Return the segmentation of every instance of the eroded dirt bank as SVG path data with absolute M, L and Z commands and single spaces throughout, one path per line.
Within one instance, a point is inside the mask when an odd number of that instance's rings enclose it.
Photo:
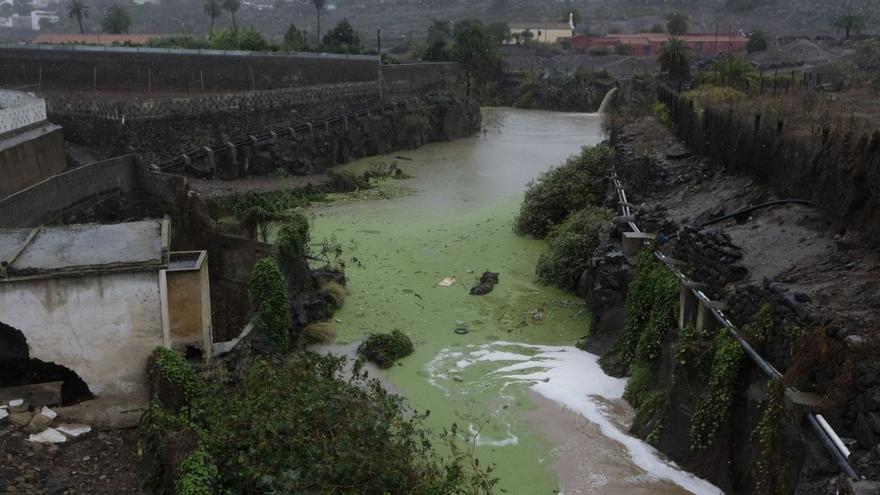
M 661 348 L 644 388 L 664 398 L 661 404 L 646 405 L 632 432 L 644 438 L 685 467 L 710 480 L 729 493 L 834 493 L 848 487 L 828 453 L 805 423 L 804 411 L 822 413 L 852 451 L 849 461 L 864 478 L 880 479 L 880 365 L 876 329 L 880 308 L 880 259 L 861 234 L 848 228 L 843 220 L 808 204 L 788 202 L 763 206 L 770 202 L 799 198 L 781 197 L 750 178 L 715 169 L 689 151 L 656 118 L 648 117 L 619 129 L 613 141 L 617 152 L 617 168 L 634 212 L 634 220 L 642 230 L 657 234 L 659 251 L 682 262 L 683 271 L 739 326 L 752 330 L 749 343 L 784 375 L 781 383 L 807 393 L 795 399 L 788 395 L 774 401 L 766 376 L 747 358 L 733 371 L 730 406 L 714 415 L 716 431 L 708 445 L 695 446 L 693 428 L 717 375 L 719 357 L 715 337 L 672 328 L 662 334 Z M 619 216 L 607 229 L 580 287 L 594 311 L 596 323 L 585 347 L 603 355 L 603 366 L 609 373 L 623 375 L 632 371 L 618 353 L 627 315 L 626 289 L 638 268 L 636 258 L 623 256 L 618 242 L 628 220 Z M 777 402 L 783 412 L 771 422 L 767 410 Z M 861 489 L 880 490 L 880 486 L 867 482 Z

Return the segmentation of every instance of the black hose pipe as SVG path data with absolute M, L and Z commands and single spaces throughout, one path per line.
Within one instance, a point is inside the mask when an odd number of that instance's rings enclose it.
M 700 225 L 701 228 L 733 218 L 739 217 L 752 212 L 756 210 L 772 206 L 784 204 L 801 204 L 809 206 L 815 206 L 811 201 L 799 199 L 787 199 L 783 200 L 776 200 L 742 209 L 737 211 L 708 221 Z

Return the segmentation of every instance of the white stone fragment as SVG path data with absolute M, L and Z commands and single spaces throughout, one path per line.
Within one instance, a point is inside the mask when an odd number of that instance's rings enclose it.
M 66 441 L 67 437 L 56 429 L 50 427 L 38 434 L 31 434 L 28 439 L 30 442 L 45 443 L 62 443 Z
M 81 436 L 91 431 L 91 427 L 87 425 L 81 424 L 64 424 L 58 425 L 55 429 L 58 431 L 71 438 L 76 438 Z
M 47 406 L 43 406 L 40 412 L 43 416 L 45 416 L 50 419 L 55 419 L 58 415 L 57 413 L 48 407 Z
M 4 420 L 5 418 L 9 416 L 9 414 L 6 409 L 0 409 L 0 421 Z
M 28 406 L 23 399 L 13 399 L 8 402 L 8 409 L 10 413 L 18 413 L 23 412 L 28 410 Z

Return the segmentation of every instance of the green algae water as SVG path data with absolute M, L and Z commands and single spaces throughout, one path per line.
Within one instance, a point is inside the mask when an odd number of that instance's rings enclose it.
M 312 241 L 332 240 L 342 247 L 350 293 L 345 306 L 335 314 L 336 344 L 329 349 L 348 353 L 367 333 L 400 330 L 411 336 L 417 350 L 392 369 L 376 373 L 419 411 L 430 410 L 428 425 L 437 430 L 455 423 L 475 436 L 477 457 L 495 464 L 500 490 L 518 494 L 588 493 L 714 493 L 717 489 L 658 458 L 650 447 L 622 433 L 631 414 L 620 398 L 625 382 L 602 375 L 595 357 L 570 346 L 589 331 L 589 316 L 582 301 L 566 293 L 535 283 L 534 266 L 547 243 L 514 235 L 512 227 L 527 182 L 583 147 L 602 141 L 599 119 L 595 114 L 570 114 L 504 109 L 486 109 L 484 130 L 479 136 L 351 163 L 341 168 L 359 173 L 377 164 L 394 162 L 412 178 L 394 183 L 395 194 L 386 199 L 349 202 L 311 208 Z M 484 271 L 499 272 L 500 283 L 486 296 L 470 296 L 469 290 Z

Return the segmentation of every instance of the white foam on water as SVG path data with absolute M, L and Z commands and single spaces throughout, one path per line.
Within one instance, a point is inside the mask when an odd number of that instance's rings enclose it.
M 574 347 L 524 344 L 500 341 L 488 344 L 465 346 L 464 352 L 447 350 L 441 351 L 426 367 L 431 377 L 430 382 L 441 389 L 446 389 L 436 379 L 446 380 L 447 376 L 440 371 L 453 353 L 466 359 L 457 359 L 457 365 L 465 364 L 469 366 L 478 362 L 512 362 L 489 373 L 487 378 L 504 381 L 503 389 L 512 384 L 519 383 L 525 384 L 544 397 L 580 414 L 598 427 L 603 435 L 622 444 L 626 449 L 633 464 L 644 470 L 648 476 L 669 481 L 696 494 L 719 494 L 723 492 L 707 481 L 680 469 L 675 463 L 661 457 L 658 451 L 646 443 L 620 430 L 611 419 L 607 409 L 598 398 L 609 400 L 621 400 L 627 380 L 607 376 L 598 365 L 598 356 L 582 351 Z M 457 366 L 460 371 L 466 366 Z

